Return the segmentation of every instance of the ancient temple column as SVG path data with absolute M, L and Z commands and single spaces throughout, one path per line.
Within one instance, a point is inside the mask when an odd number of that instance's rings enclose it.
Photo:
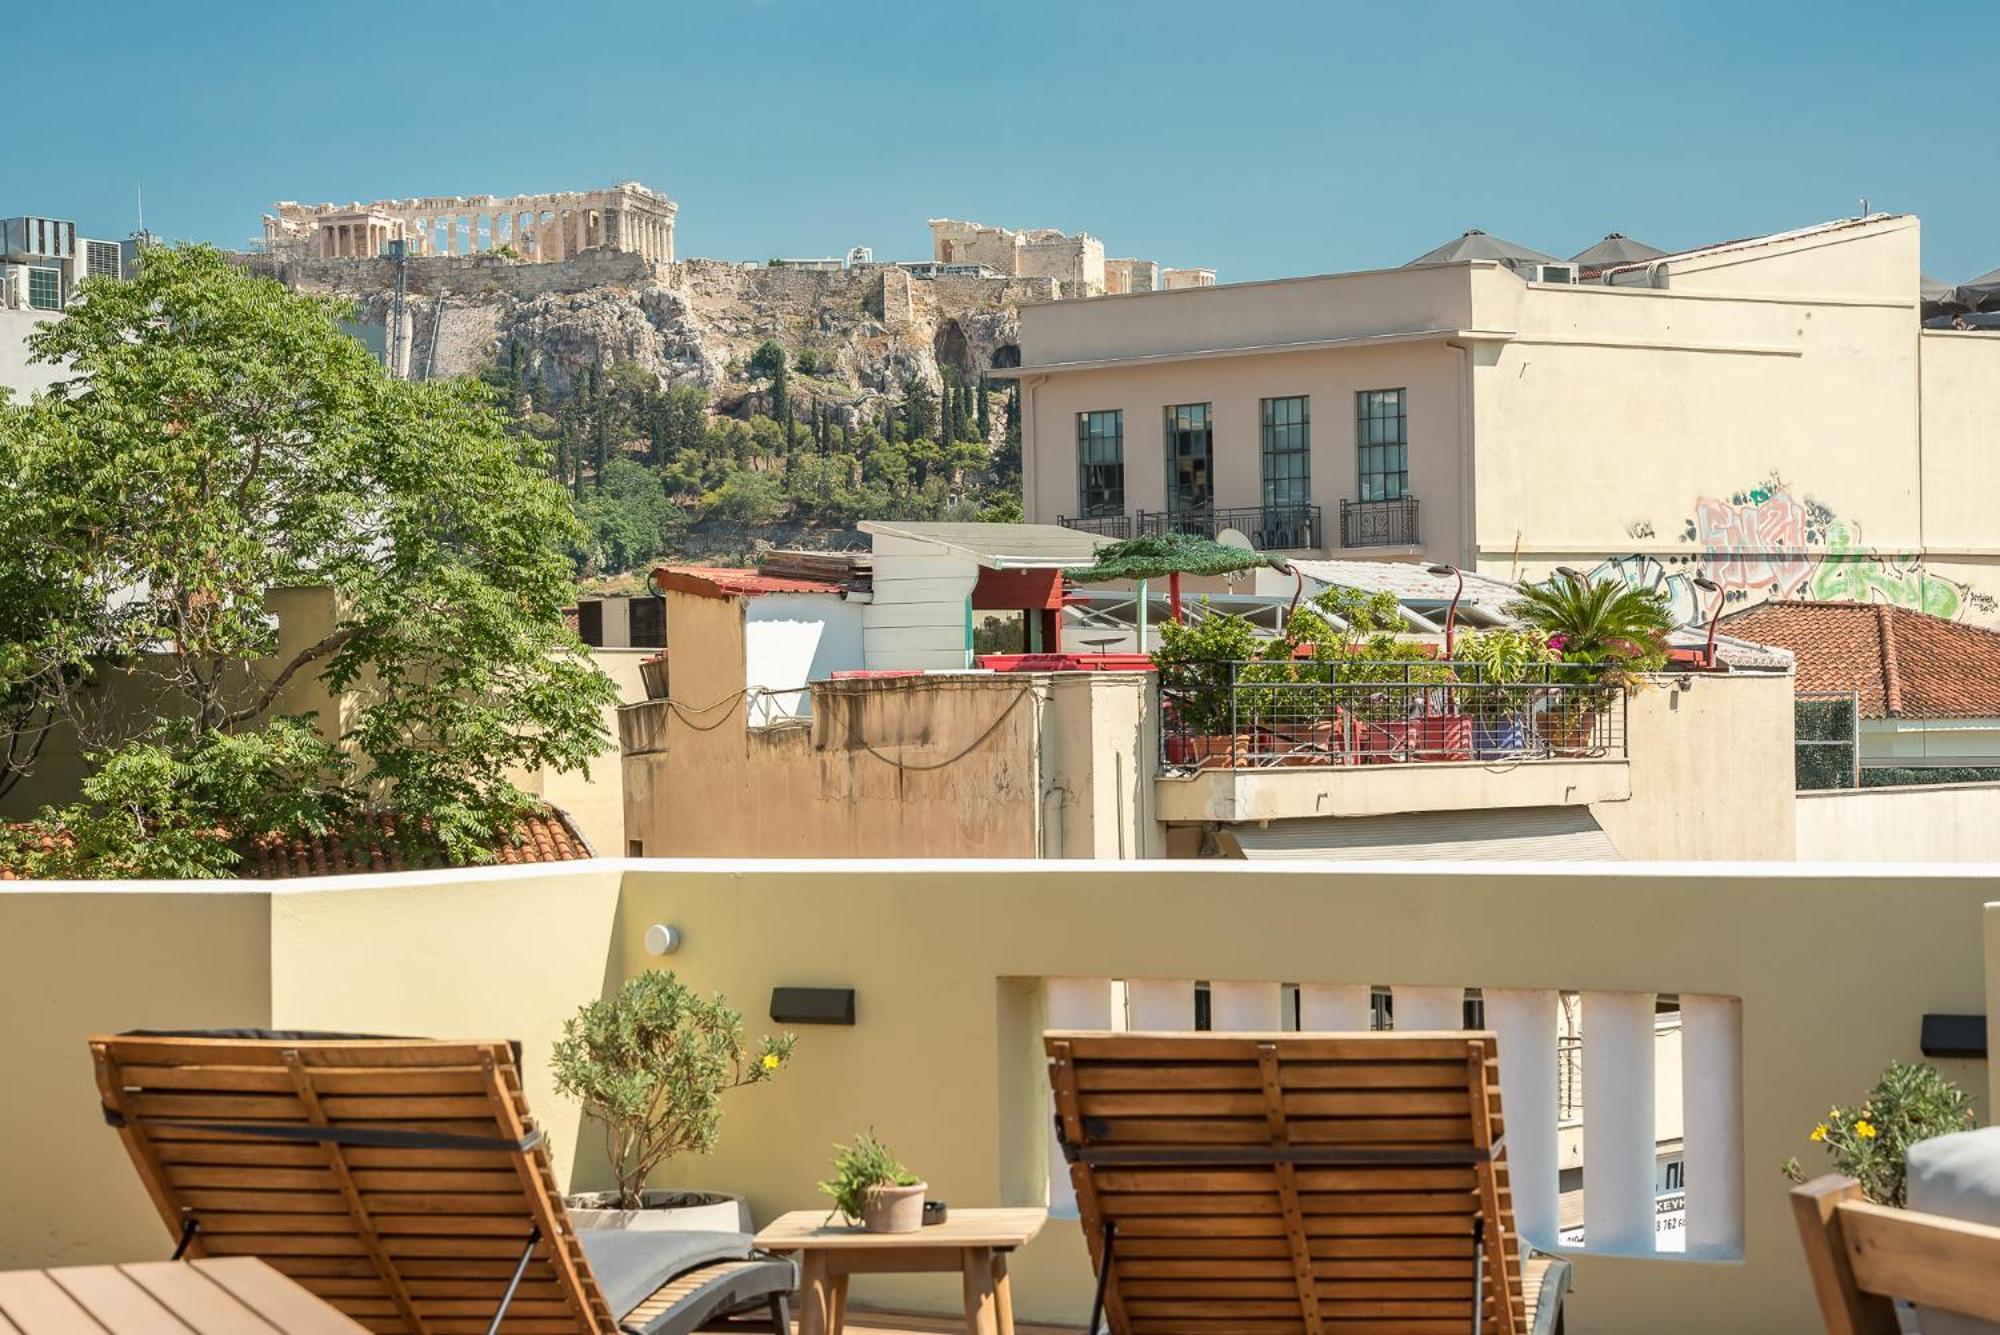
M 589 247 L 588 233 L 588 210 L 578 206 L 574 211 L 576 241 L 574 250 L 579 253 Z

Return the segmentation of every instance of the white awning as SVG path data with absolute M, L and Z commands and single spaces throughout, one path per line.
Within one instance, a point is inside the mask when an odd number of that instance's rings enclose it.
M 1590 861 L 1621 860 L 1618 852 L 1586 806 L 1483 809 L 1360 817 L 1316 817 L 1230 825 L 1216 832 L 1226 856 L 1247 860 Z

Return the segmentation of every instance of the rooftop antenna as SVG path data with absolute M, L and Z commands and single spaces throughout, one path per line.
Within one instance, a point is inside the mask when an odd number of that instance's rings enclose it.
M 1865 217 L 1869 216 L 1870 212 L 1870 201 L 1867 196 L 1860 197 L 1860 216 Z
M 137 196 L 137 231 L 143 234 L 145 230 L 143 211 L 143 182 L 135 183 L 135 188 Z

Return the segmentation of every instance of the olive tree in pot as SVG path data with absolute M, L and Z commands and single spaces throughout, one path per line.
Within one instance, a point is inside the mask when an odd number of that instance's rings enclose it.
M 752 1231 L 748 1208 L 740 1196 L 708 1192 L 648 1190 L 650 1174 L 678 1153 L 706 1154 L 715 1146 L 720 1126 L 722 1093 L 773 1078 L 791 1058 L 794 1035 L 765 1036 L 754 1053 L 745 1050 L 740 1017 L 719 994 L 704 1000 L 670 972 L 648 971 L 629 979 L 612 998 L 588 1003 L 566 1022 L 552 1061 L 557 1090 L 579 1101 L 588 1117 L 600 1126 L 617 1190 L 569 1197 L 572 1217 L 579 1227 Z
M 851 1146 L 837 1146 L 832 1179 L 819 1184 L 819 1190 L 833 1199 L 834 1206 L 827 1219 L 839 1215 L 860 1224 L 864 1231 L 876 1233 L 916 1232 L 922 1227 L 927 1184 L 904 1167 L 889 1148 L 870 1132 L 858 1135 Z

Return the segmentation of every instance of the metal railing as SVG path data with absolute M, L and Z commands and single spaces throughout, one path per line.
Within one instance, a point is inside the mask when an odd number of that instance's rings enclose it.
M 1132 524 L 1129 516 L 1117 515 L 1081 517 L 1058 516 L 1057 521 L 1059 525 L 1079 531 L 1116 539 L 1126 539 L 1132 536 Z
M 1413 546 L 1419 544 L 1418 499 L 1412 495 L 1391 500 L 1359 502 L 1342 500 L 1339 507 L 1340 545 L 1344 548 L 1394 546 Z
M 1323 510 L 1319 505 L 1297 504 L 1293 505 L 1209 508 L 1182 512 L 1138 512 L 1135 527 L 1140 536 L 1178 532 L 1214 539 L 1223 531 L 1232 529 L 1247 535 L 1256 551 L 1313 550 L 1324 546 Z
M 1626 753 L 1626 697 L 1622 687 L 1595 679 L 1587 668 L 1564 664 L 1540 665 L 1524 680 L 1492 681 L 1482 663 L 1363 661 L 1334 662 L 1161 664 L 1162 763 L 1178 769 L 1239 769 L 1428 762 L 1524 762 L 1623 757 Z

